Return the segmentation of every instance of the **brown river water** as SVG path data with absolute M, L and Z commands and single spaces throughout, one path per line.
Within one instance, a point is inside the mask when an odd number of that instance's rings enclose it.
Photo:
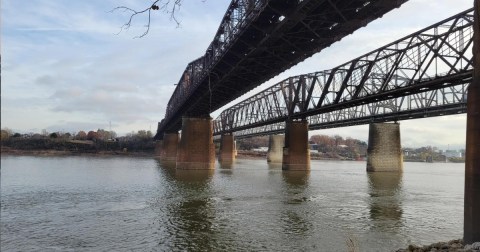
M 358 251 L 392 251 L 412 244 L 428 244 L 462 237 L 463 225 L 464 164 L 444 163 L 405 163 L 403 174 L 366 173 L 366 162 L 346 161 L 312 161 L 310 172 L 285 172 L 278 166 L 267 164 L 266 160 L 238 159 L 231 167 L 223 168 L 218 164 L 214 171 L 177 171 L 169 164 L 150 158 L 110 157 L 42 157 L 1 155 L 1 251 L 348 251 L 352 246 Z

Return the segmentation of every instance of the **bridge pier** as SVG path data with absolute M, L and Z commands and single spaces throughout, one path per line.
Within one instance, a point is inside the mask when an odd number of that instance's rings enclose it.
M 285 137 L 284 135 L 270 135 L 269 138 L 269 143 L 267 157 L 267 162 L 272 163 L 282 163 L 283 157 L 283 149 L 284 145 Z
M 304 120 L 300 121 L 287 121 L 285 131 L 285 144 L 283 150 L 282 170 L 310 170 L 310 156 L 308 140 L 308 122 Z
M 163 140 L 157 140 L 155 143 L 155 145 L 154 156 L 158 158 L 158 157 L 162 157 L 161 156 L 163 145 Z
M 474 23 L 473 27 L 474 35 L 473 39 L 474 43 L 473 48 L 473 64 L 474 70 L 472 83 L 469 85 L 467 97 L 467 117 L 466 148 L 465 171 L 464 218 L 464 242 L 467 244 L 480 241 L 480 152 L 480 31 L 480 1 L 474 0 Z
M 367 153 L 367 172 L 401 172 L 403 169 L 403 157 L 401 148 L 400 131 L 400 125 L 397 123 L 373 123 L 369 125 L 369 139 Z
M 194 170 L 214 169 L 215 161 L 215 147 L 213 141 L 213 126 L 211 118 L 204 118 L 182 117 L 182 133 L 177 154 L 177 169 Z
M 236 148 L 234 138 L 234 136 L 230 134 L 226 135 L 222 135 L 221 137 L 220 150 L 219 161 L 226 162 L 232 162 L 235 160 L 236 154 Z
M 163 138 L 161 150 L 160 155 L 162 160 L 169 161 L 176 161 L 178 145 L 179 140 L 179 136 L 178 132 L 174 132 L 176 133 L 165 133 Z

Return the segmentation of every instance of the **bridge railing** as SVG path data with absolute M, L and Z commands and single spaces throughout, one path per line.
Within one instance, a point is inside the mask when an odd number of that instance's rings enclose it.
M 473 56 L 471 52 L 473 44 L 473 8 L 419 31 L 332 69 L 288 78 L 222 112 L 214 123 L 214 134 L 222 134 L 272 124 L 280 123 L 288 119 L 302 118 L 372 103 L 378 103 L 385 100 L 466 83 L 471 79 L 472 63 Z
M 168 102 L 165 115 L 165 119 L 160 122 L 158 129 L 162 128 L 164 123 L 180 109 L 181 105 L 185 103 L 196 88 L 204 81 L 211 69 L 225 53 L 249 22 L 255 19 L 260 12 L 267 4 L 269 0 L 232 0 L 226 13 L 223 18 L 214 38 L 207 49 L 204 55 L 188 64 L 175 89 L 173 94 Z

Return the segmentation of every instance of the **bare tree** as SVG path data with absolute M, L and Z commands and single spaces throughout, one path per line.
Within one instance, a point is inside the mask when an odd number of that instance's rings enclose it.
M 183 0 L 154 0 L 150 6 L 142 10 L 136 10 L 126 6 L 119 6 L 115 8 L 110 11 L 112 13 L 116 11 L 120 11 L 132 13 L 126 23 L 122 25 L 118 34 L 124 30 L 128 30 L 131 26 L 133 20 L 135 16 L 140 15 L 148 15 L 148 20 L 146 26 L 145 24 L 146 29 L 142 35 L 133 38 L 141 38 L 145 36 L 149 33 L 151 22 L 151 11 L 162 11 L 170 15 L 170 19 L 173 20 L 179 27 L 180 23 L 176 17 L 176 13 L 180 8 Z

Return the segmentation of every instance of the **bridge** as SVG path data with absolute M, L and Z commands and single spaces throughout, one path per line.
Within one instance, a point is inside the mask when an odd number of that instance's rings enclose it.
M 199 117 L 209 117 L 210 112 L 216 110 L 280 73 L 336 42 L 391 10 L 399 6 L 408 0 L 232 0 L 211 43 L 203 56 L 189 63 L 179 81 L 167 105 L 165 117 L 159 124 L 154 138 L 158 140 L 163 139 L 163 134 L 179 131 L 182 126 L 182 116 Z
M 468 83 L 472 83 L 473 73 L 473 9 L 470 9 L 419 31 L 332 69 L 288 78 L 223 111 L 214 122 L 214 135 L 234 134 L 236 138 L 285 132 L 285 121 L 296 120 L 306 119 L 310 130 L 340 127 L 388 121 L 394 121 L 462 113 L 466 113 Z
M 215 169 L 215 148 L 212 135 L 221 136 L 219 162 L 227 164 L 233 162 L 235 155 L 234 137 L 284 133 L 272 136 L 268 159 L 272 162 L 281 162 L 283 170 L 309 171 L 308 130 L 364 124 L 370 124 L 367 166 L 368 172 L 401 172 L 403 167 L 399 120 L 462 113 L 467 113 L 467 130 L 465 176 L 464 241 L 470 243 L 480 240 L 480 158 L 478 151 L 480 144 L 480 0 L 474 0 L 474 8 L 461 13 L 332 69 L 291 77 L 225 110 L 213 123 L 208 114 L 291 66 L 326 47 L 405 1 L 344 1 L 324 0 L 275 1 L 233 0 L 215 37 L 204 56 L 189 64 L 168 104 L 165 117 L 159 124 L 155 138 L 158 142 L 156 152 L 164 161 L 174 161 L 177 169 Z

